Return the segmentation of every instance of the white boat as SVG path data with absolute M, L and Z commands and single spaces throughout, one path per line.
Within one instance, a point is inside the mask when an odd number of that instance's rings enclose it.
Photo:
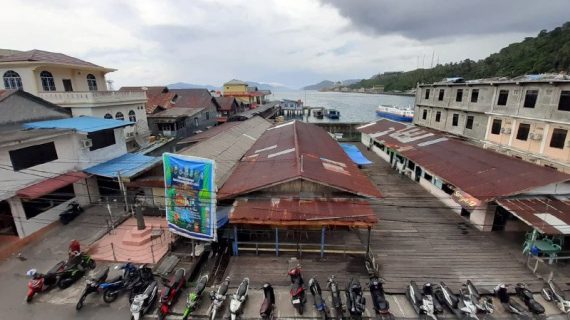
M 414 110 L 410 106 L 406 107 L 401 107 L 390 105 L 380 105 L 377 109 L 376 113 L 379 116 L 389 119 L 402 122 L 412 122 L 413 120 Z

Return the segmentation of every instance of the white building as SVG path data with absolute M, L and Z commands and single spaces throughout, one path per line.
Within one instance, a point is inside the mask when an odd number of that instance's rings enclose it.
M 79 59 L 62 54 L 38 50 L 19 52 L 0 50 L 0 72 L 3 84 L 0 89 L 20 89 L 38 96 L 50 102 L 70 109 L 74 117 L 83 115 L 109 119 L 128 120 L 136 124 L 125 129 L 124 133 L 129 151 L 137 148 L 137 144 L 144 144 L 149 134 L 145 109 L 147 99 L 144 92 L 131 92 L 109 91 L 105 75 L 116 70 L 99 66 Z

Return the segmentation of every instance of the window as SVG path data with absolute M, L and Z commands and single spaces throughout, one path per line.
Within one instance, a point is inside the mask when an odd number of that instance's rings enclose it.
M 199 122 L 198 118 L 194 118 L 194 126 L 197 127 L 199 126 Z
M 15 150 L 9 151 L 9 153 L 12 164 L 13 169 L 17 171 L 29 168 L 45 163 L 53 161 L 58 159 L 58 157 L 54 142 L 31 146 Z
M 97 82 L 95 76 L 92 74 L 88 74 L 87 77 L 87 82 L 89 91 L 97 91 Z
M 463 89 L 457 89 L 456 96 L 456 102 L 461 102 L 463 97 Z
M 438 100 L 441 101 L 444 99 L 445 90 L 444 89 L 440 89 L 439 92 Z
M 479 89 L 473 89 L 471 93 L 471 103 L 477 103 L 478 101 Z
M 425 89 L 425 97 L 423 98 L 428 99 L 429 99 L 430 95 L 430 89 Z
M 206 112 L 206 120 L 209 120 L 210 118 L 209 112 Z
M 90 147 L 90 152 L 98 149 L 104 148 L 108 146 L 116 144 L 114 130 L 112 129 L 108 129 L 104 130 L 88 133 L 87 138 L 92 140 L 92 147 Z
M 122 112 L 117 112 L 115 116 L 115 119 L 118 120 L 124 120 L 124 116 Z
M 54 79 L 51 73 L 47 71 L 42 71 L 40 74 L 41 81 L 43 90 L 46 91 L 56 91 L 56 89 Z
M 538 94 L 538 90 L 527 90 L 525 96 L 524 104 L 523 107 L 526 108 L 534 108 L 536 103 Z
M 136 115 L 134 110 L 130 110 L 128 114 L 129 116 L 129 121 L 134 122 L 136 122 Z
M 459 114 L 453 114 L 452 121 L 452 126 L 458 126 Z
M 550 143 L 550 147 L 554 148 L 563 149 L 566 140 L 567 134 L 567 130 L 563 129 L 554 129 L 552 135 Z
M 466 127 L 466 129 L 473 129 L 474 117 L 475 116 L 467 116 Z
M 20 76 L 17 72 L 10 70 L 4 73 L 3 77 L 4 85 L 5 89 L 15 89 L 13 90 L 23 89 L 23 88 Z
M 497 105 L 501 105 L 504 106 L 507 104 L 508 96 L 509 91 L 507 90 L 500 90 L 498 99 L 497 104 Z
M 424 109 L 423 111 L 422 118 L 424 120 L 428 119 L 427 118 L 427 110 Z
M 519 126 L 516 137 L 517 141 L 518 140 L 526 141 L 528 139 L 530 128 L 530 124 L 521 123 Z
M 105 119 L 113 119 L 112 115 L 108 113 L 107 112 L 104 116 Z
M 442 112 L 438 111 L 437 110 L 435 120 L 436 122 L 440 122 L 441 118 L 441 113 Z
M 492 124 L 492 128 L 491 133 L 496 135 L 500 134 L 502 124 L 502 120 L 498 119 L 494 119 Z
M 562 91 L 560 97 L 559 103 L 558 106 L 558 110 L 565 111 L 570 111 L 570 91 Z

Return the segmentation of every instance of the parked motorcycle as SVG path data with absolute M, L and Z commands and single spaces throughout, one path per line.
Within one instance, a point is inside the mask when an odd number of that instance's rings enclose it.
M 406 290 L 406 295 L 415 310 L 418 314 L 423 315 L 432 319 L 438 319 L 435 313 L 440 313 L 444 311 L 441 306 L 434 298 L 434 291 L 432 285 L 429 283 L 425 283 L 421 291 L 420 291 L 415 281 L 411 281 Z
M 474 303 L 478 310 L 480 312 L 489 314 L 494 312 L 494 307 L 492 299 L 490 297 L 482 298 L 478 290 L 473 283 L 469 279 L 464 285 L 466 288 L 471 301 Z
M 556 283 L 551 280 L 546 283 L 544 288 L 542 289 L 541 294 L 545 300 L 550 302 L 554 302 L 556 305 L 563 313 L 570 314 L 570 301 Z
M 60 222 L 65 225 L 66 225 L 73 220 L 79 215 L 83 212 L 83 208 L 76 202 L 74 201 L 70 203 L 67 206 L 66 210 L 59 215 Z
M 291 298 L 291 302 L 293 306 L 301 316 L 303 313 L 304 305 L 306 302 L 305 290 L 303 286 L 304 281 L 302 277 L 300 264 L 288 271 L 288 276 L 289 274 L 292 283 L 290 292 Z
M 126 290 L 131 290 L 134 283 L 138 282 L 139 273 L 136 266 L 131 263 L 127 263 L 115 267 L 115 269 L 122 270 L 122 274 L 111 279 L 103 283 L 98 286 L 103 293 L 103 300 L 107 303 L 111 303 L 117 299 L 120 293 Z
M 195 311 L 199 304 L 201 300 L 201 296 L 206 287 L 209 277 L 207 275 L 202 276 L 188 295 L 187 299 L 186 306 L 183 313 L 183 320 L 187 320 L 190 314 Z
M 524 309 L 521 305 L 510 299 L 508 292 L 508 286 L 505 284 L 498 284 L 494 290 L 496 295 L 507 312 L 518 316 L 524 319 L 529 319 L 531 318 Z
M 160 297 L 160 301 L 161 305 L 158 311 L 158 319 L 163 320 L 170 313 L 170 309 L 172 305 L 176 303 L 176 301 L 187 283 L 186 274 L 186 270 L 182 268 L 178 268 L 175 272 L 173 276 L 171 276 L 167 283 L 164 284 L 165 286 L 162 291 Z
M 95 269 L 96 265 L 95 261 L 88 255 L 84 253 L 79 253 L 78 255 L 71 257 L 65 265 L 63 270 L 60 273 L 58 285 L 59 289 L 64 289 L 69 287 L 76 281 L 81 278 L 85 275 L 87 271 Z
M 210 296 L 212 303 L 209 308 L 208 311 L 211 320 L 215 320 L 217 312 L 221 307 L 225 301 L 230 282 L 230 277 L 226 277 L 226 279 L 219 286 L 216 292 L 210 292 Z
M 524 283 L 518 283 L 515 287 L 515 291 L 518 296 L 525 304 L 530 312 L 534 314 L 542 314 L 545 312 L 545 308 L 538 302 L 534 298 L 532 293 Z
M 264 295 L 264 299 L 261 306 L 260 311 L 260 317 L 265 320 L 272 320 L 274 319 L 274 315 L 273 315 L 275 303 L 275 298 L 274 291 L 270 283 L 265 283 L 263 286 Z
M 58 263 L 47 272 L 44 274 L 38 273 L 36 269 L 32 269 L 27 272 L 27 275 L 31 278 L 28 283 L 28 289 L 26 297 L 26 302 L 32 302 L 33 297 L 36 293 L 48 291 L 57 285 L 59 281 L 59 277 L 65 266 L 65 261 L 61 261 Z
M 317 280 L 314 277 L 309 280 L 309 289 L 313 297 L 314 305 L 317 310 L 321 316 L 321 319 L 325 319 L 327 318 L 326 311 L 326 305 L 324 300 L 322 296 L 322 291 L 320 285 Z
M 142 293 L 135 295 L 132 301 L 130 308 L 131 314 L 132 314 L 131 319 L 136 320 L 142 319 L 145 314 L 153 307 L 156 302 L 158 295 L 158 283 L 153 279 L 146 287 Z
M 249 283 L 249 278 L 245 277 L 242 281 L 240 285 L 233 296 L 230 302 L 230 312 L 231 320 L 236 320 L 242 312 L 243 306 L 248 297 Z
M 139 267 L 136 273 L 132 275 L 132 284 L 129 285 L 130 289 L 129 299 L 129 303 L 133 304 L 132 303 L 135 296 L 141 294 L 146 290 L 150 283 L 154 281 L 154 276 L 151 269 L 145 264 Z
M 389 310 L 389 302 L 387 301 L 383 287 L 383 280 L 375 276 L 370 279 L 369 287 L 370 293 L 372 298 L 374 309 L 378 315 L 379 315 L 383 318 L 386 317 L 391 318 L 391 314 Z
M 95 273 L 90 273 L 86 281 L 86 285 L 81 295 L 79 300 L 76 305 L 76 310 L 81 310 L 84 304 L 86 298 L 90 293 L 98 292 L 100 284 L 101 284 L 107 279 L 109 271 L 109 267 L 106 267 Z
M 336 316 L 338 320 L 342 319 L 344 310 L 343 307 L 341 295 L 339 286 L 335 279 L 335 275 L 331 275 L 327 282 L 327 286 L 331 291 L 332 304 L 336 312 Z
M 366 300 L 363 295 L 363 291 L 360 282 L 353 278 L 348 282 L 346 289 L 347 308 L 352 317 L 360 318 L 365 310 Z

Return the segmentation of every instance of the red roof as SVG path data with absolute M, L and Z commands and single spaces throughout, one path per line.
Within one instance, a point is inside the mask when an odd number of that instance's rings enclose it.
M 172 92 L 170 92 L 168 88 L 163 86 L 152 86 L 148 87 L 121 87 L 119 91 L 135 91 L 146 92 L 147 99 L 146 110 L 146 114 L 152 114 L 158 111 L 157 109 L 165 110 L 170 108 L 173 106 L 172 101 L 176 94 Z
M 214 99 L 211 95 L 208 89 L 171 89 L 170 92 L 177 93 L 178 97 L 175 103 L 177 107 L 190 108 L 204 108 L 215 107 L 217 111 L 217 105 Z
M 512 199 L 502 199 L 497 201 L 498 204 L 516 216 L 529 225 L 546 234 L 570 234 L 570 200 L 566 199 L 560 200 L 561 199 L 542 197 L 532 197 L 534 198 Z
M 1 101 L 13 94 L 17 92 L 17 90 L 1 90 L 0 88 L 0 101 Z
M 377 219 L 369 202 L 364 200 L 330 199 L 332 198 L 306 200 L 294 198 L 288 198 L 282 199 L 277 198 L 273 199 L 239 199 L 235 201 L 229 216 L 230 223 L 237 224 L 284 225 L 301 226 L 299 225 L 310 226 L 335 225 L 340 226 L 363 227 L 371 226 L 377 223 Z
M 220 107 L 220 109 L 218 110 L 225 111 L 230 111 L 230 112 L 234 109 L 238 108 L 238 104 L 236 100 L 233 96 L 225 96 L 220 97 L 216 97 L 215 99 Z
M 488 202 L 496 198 L 519 194 L 538 187 L 569 181 L 570 175 L 492 151 L 484 149 L 452 137 L 419 127 L 383 119 L 374 123 L 365 125 L 358 128 L 360 132 L 368 134 L 377 141 L 391 148 L 435 175 L 479 200 Z
M 331 187 L 341 191 L 368 197 L 381 197 L 380 192 L 349 158 L 337 142 L 323 129 L 315 125 L 296 121 L 269 127 L 244 156 L 235 170 L 219 192 L 219 198 L 231 198 L 248 193 L 295 180 L 300 179 Z
M 0 62 L 46 62 L 60 64 L 64 64 L 82 66 L 92 67 L 99 68 L 104 68 L 97 65 L 86 61 L 59 53 L 51 52 L 40 50 L 33 49 L 35 50 L 26 51 L 13 54 L 6 56 L 0 57 Z
M 89 176 L 82 172 L 69 172 L 55 177 L 44 180 L 40 182 L 24 188 L 16 192 L 17 195 L 23 198 L 34 199 L 38 198 L 55 191 L 70 184 L 78 181 Z

